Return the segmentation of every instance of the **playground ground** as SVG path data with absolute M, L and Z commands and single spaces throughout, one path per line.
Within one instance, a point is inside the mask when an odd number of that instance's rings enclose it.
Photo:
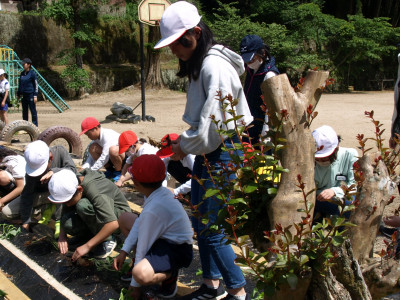
M 139 137 L 161 139 L 165 134 L 174 132 L 179 134 L 187 128 L 181 117 L 184 111 L 186 93 L 167 90 L 147 90 L 145 107 L 147 115 L 155 116 L 156 122 L 142 122 L 135 124 L 118 123 L 114 121 L 110 122 L 105 117 L 111 113 L 110 109 L 113 103 L 118 101 L 134 108 L 141 100 L 141 90 L 133 87 L 119 91 L 106 93 L 94 94 L 82 100 L 67 101 L 71 108 L 63 113 L 59 113 L 49 102 L 39 101 L 37 106 L 40 132 L 53 125 L 59 125 L 68 127 L 79 133 L 81 121 L 88 116 L 96 117 L 104 127 L 113 129 L 120 133 L 126 130 L 133 130 Z M 323 94 L 317 107 L 318 115 L 311 125 L 312 130 L 324 124 L 332 126 L 343 139 L 341 146 L 348 147 L 357 147 L 356 134 L 363 133 L 368 137 L 373 137 L 375 129 L 369 120 L 364 116 L 364 112 L 374 110 L 376 119 L 383 123 L 386 130 L 384 137 L 388 141 L 393 108 L 393 91 L 383 91 L 381 92 L 355 92 L 343 94 Z M 9 113 L 10 122 L 22 119 L 22 113 Z M 85 149 L 90 141 L 86 136 L 82 136 L 81 140 Z M 134 114 L 142 115 L 142 106 L 135 108 Z
M 79 133 L 81 121 L 88 116 L 96 117 L 101 122 L 103 127 L 114 129 L 120 133 L 126 130 L 132 130 L 140 137 L 160 139 L 167 133 L 175 132 L 180 133 L 188 127 L 181 119 L 185 105 L 185 93 L 166 90 L 146 90 L 146 114 L 155 117 L 156 122 L 141 122 L 137 124 L 128 124 L 106 121 L 106 116 L 111 113 L 110 108 L 113 103 L 118 101 L 130 106 L 135 107 L 141 100 L 141 90 L 133 87 L 119 91 L 91 95 L 83 100 L 67 101 L 72 109 L 60 114 L 50 103 L 42 101 L 37 104 L 40 131 L 55 125 L 59 125 L 68 127 Z M 364 115 L 364 111 L 374 110 L 376 119 L 383 123 L 386 130 L 383 137 L 388 141 L 393 108 L 393 91 L 384 91 L 382 92 L 355 92 L 344 94 L 324 94 L 317 107 L 318 115 L 312 124 L 312 130 L 324 124 L 332 126 L 342 138 L 342 146 L 357 148 L 356 134 L 362 133 L 369 137 L 374 137 L 375 128 Z M 183 282 L 194 287 L 199 284 L 199 277 L 193 274 Z M 391 214 L 400 204 L 399 196 L 385 211 L 385 215 Z M 8 114 L 10 121 L 21 120 L 21 112 Z M 378 238 L 375 253 L 383 247 L 382 238 Z M 90 141 L 85 135 L 81 137 L 84 149 Z M 142 107 L 140 106 L 133 112 L 142 115 Z M 201 266 L 197 265 L 190 271 L 194 273 Z M 373 147 L 372 140 L 370 146 Z

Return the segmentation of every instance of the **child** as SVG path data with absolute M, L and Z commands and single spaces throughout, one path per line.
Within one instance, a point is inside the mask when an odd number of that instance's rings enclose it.
M 1 195 L 0 202 L 0 214 L 3 218 L 8 219 L 13 219 L 19 216 L 17 214 L 13 214 L 20 209 L 12 206 L 14 206 L 12 201 L 20 195 L 24 187 L 25 183 L 24 176 L 25 178 L 25 171 L 26 163 L 25 159 L 14 151 L 1 146 L 0 149 L 0 168 L 3 168 L 0 172 L 0 191 Z M 14 202 L 19 204 L 19 201 Z
M 119 149 L 119 154 L 125 154 L 126 159 L 125 163 L 121 171 L 121 175 L 119 179 L 114 183 L 119 187 L 122 187 L 123 183 L 131 179 L 130 175 L 127 171 L 130 166 L 132 165 L 132 161 L 136 158 L 144 154 L 155 154 L 158 150 L 157 148 L 147 143 L 146 139 L 138 139 L 136 134 L 132 131 L 125 131 L 121 133 L 118 141 Z
M 63 169 L 68 169 L 75 173 L 76 169 L 75 165 L 67 150 L 62 145 L 53 146 L 49 148 L 45 142 L 38 140 L 27 145 L 24 155 L 26 162 L 26 166 L 25 185 L 20 197 L 14 200 L 13 203 L 18 210 L 16 213 L 20 213 L 23 228 L 29 231 L 29 225 L 31 221 L 32 208 L 46 206 L 50 203 L 48 199 L 49 192 L 48 189 L 48 183 L 52 176 Z M 43 213 L 41 223 L 48 223 L 55 209 L 55 205 L 50 205 Z M 59 205 L 55 213 L 56 225 L 55 237 L 58 237 L 60 225 L 61 208 Z
M 124 153 L 119 154 L 118 151 L 119 147 L 118 146 L 119 133 L 115 132 L 114 130 L 102 128 L 98 120 L 93 117 L 87 117 L 82 121 L 81 126 L 82 131 L 80 135 L 84 134 L 93 141 L 89 148 L 89 157 L 83 165 L 82 169 L 89 168 L 92 170 L 98 170 L 103 167 L 107 167 L 107 163 L 111 162 L 114 171 L 121 171 L 123 161 L 125 157 Z
M 136 190 L 145 195 L 145 201 L 142 213 L 138 219 L 134 213 L 126 213 L 121 215 L 118 221 L 122 232 L 127 237 L 120 253 L 114 260 L 114 269 L 119 270 L 122 266 L 126 257 L 134 247 L 136 247 L 134 268 L 133 266 L 131 284 L 129 288 L 131 296 L 135 299 L 139 299 L 141 292 L 140 286 L 161 283 L 161 288 L 158 296 L 165 298 L 173 298 L 177 291 L 177 280 L 179 268 L 190 266 L 193 257 L 192 244 L 193 233 L 188 216 L 179 201 L 175 199 L 171 192 L 161 185 L 165 177 L 165 165 L 157 155 L 142 155 L 134 160 L 129 170 L 132 176 Z
M 223 97 L 230 95 L 237 100 L 234 108 L 237 116 L 242 116 L 238 124 L 248 125 L 253 121 L 243 90 L 239 76 L 244 72 L 244 63 L 240 55 L 215 41 L 211 30 L 202 20 L 195 6 L 185 1 L 177 1 L 169 6 L 164 12 L 161 19 L 160 28 L 162 39 L 155 45 L 155 49 L 169 47 L 171 52 L 179 59 L 179 69 L 177 76 L 182 78 L 187 76 L 189 83 L 185 112 L 182 118 L 190 127 L 182 133 L 177 141 L 172 143 L 172 150 L 181 157 L 190 154 L 196 155 L 193 171 L 193 175 L 204 182 L 204 187 L 194 180 L 192 180 L 191 199 L 193 205 L 198 205 L 199 214 L 208 216 L 209 221 L 206 225 L 198 218 L 192 218 L 193 227 L 197 234 L 202 268 L 203 283 L 200 288 L 181 299 L 206 299 L 213 298 L 230 300 L 237 299 L 244 300 L 250 299 L 244 288 L 246 282 L 241 270 L 234 262 L 236 257 L 231 246 L 224 242 L 225 234 L 212 232 L 208 229 L 216 223 L 218 211 L 223 208 L 223 202 L 216 201 L 214 197 L 204 198 L 206 188 L 215 188 L 209 177 L 207 168 L 204 164 L 205 158 L 216 172 L 222 168 L 220 163 L 225 164 L 230 163 L 230 157 L 227 151 L 222 150 L 222 140 L 217 128 L 221 125 L 226 130 L 235 128 L 233 122 L 223 123 L 232 117 L 230 113 L 220 108 L 228 102 L 222 104 L 216 100 L 220 91 Z M 226 139 L 224 143 L 225 147 L 230 149 L 234 147 L 230 139 Z M 219 281 L 222 276 L 228 291 L 228 295 Z M 218 126 L 210 119 L 211 114 L 213 119 L 220 122 Z M 232 140 L 237 143 L 239 139 L 236 135 Z
M 131 211 L 125 197 L 117 187 L 100 172 L 86 169 L 77 177 L 75 173 L 69 170 L 63 170 L 53 175 L 49 183 L 50 201 L 57 204 L 64 203 L 61 220 L 61 228 L 58 243 L 61 254 L 66 254 L 68 250 L 68 243 L 66 233 L 75 237 L 75 243 L 79 245 L 72 256 L 72 260 L 74 261 L 92 251 L 95 258 L 106 258 L 111 254 L 115 247 L 116 243 L 112 235 L 119 227 L 117 219 L 122 213 Z
M 177 140 L 179 137 L 176 133 L 172 133 L 164 136 L 161 141 L 161 149 L 156 153 L 163 161 L 167 168 L 167 172 L 173 176 L 181 185 L 175 189 L 171 188 L 170 189 L 174 194 L 176 196 L 180 194 L 185 195 L 191 191 L 191 180 L 190 176 L 192 172 L 194 163 L 195 156 L 191 154 L 187 154 L 186 156 L 182 157 L 178 156 L 176 153 L 172 152 L 172 142 Z
M 7 126 L 8 122 L 8 117 L 7 113 L 8 107 L 9 91 L 9 83 L 6 77 L 5 71 L 2 69 L 0 69 L 0 118 Z

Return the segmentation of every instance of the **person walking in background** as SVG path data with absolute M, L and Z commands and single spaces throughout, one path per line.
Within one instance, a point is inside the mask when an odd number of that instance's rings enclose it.
M 21 62 L 22 66 L 23 64 L 24 71 L 21 72 L 19 80 L 19 84 L 17 93 L 17 97 L 20 98 L 22 97 L 21 104 L 22 102 L 22 114 L 23 120 L 29 121 L 28 114 L 28 107 L 31 112 L 32 118 L 32 123 L 38 126 L 38 120 L 36 108 L 38 89 L 37 77 L 35 71 L 31 69 L 32 61 L 28 58 L 24 58 Z
M 260 142 L 260 135 L 262 136 L 266 135 L 268 128 L 268 117 L 262 107 L 264 103 L 262 97 L 261 85 L 263 81 L 279 74 L 279 72 L 275 64 L 275 58 L 270 53 L 270 49 L 268 45 L 264 44 L 263 40 L 258 35 L 247 35 L 242 40 L 240 46 L 241 55 L 246 65 L 246 75 L 244 89 L 246 97 L 251 113 L 254 119 L 251 125 L 253 126 L 248 129 L 249 135 L 249 142 L 254 146 Z
M 244 288 L 246 282 L 241 270 L 234 262 L 236 257 L 230 245 L 224 242 L 226 237 L 224 233 L 216 233 L 208 229 L 216 223 L 219 210 L 223 208 L 223 203 L 214 197 L 203 198 L 206 189 L 214 187 L 205 164 L 205 158 L 215 172 L 231 161 L 228 151 L 224 151 L 221 146 L 222 142 L 217 126 L 210 117 L 219 122 L 232 118 L 230 114 L 221 108 L 227 101 L 223 104 L 219 101 L 219 91 L 223 97 L 230 95 L 234 99 L 238 99 L 235 107 L 236 115 L 242 116 L 237 124 L 249 125 L 253 119 L 250 112 L 242 87 L 239 76 L 244 73 L 244 63 L 240 55 L 221 45 L 217 44 L 210 29 L 202 20 L 195 6 L 185 1 L 178 1 L 169 6 L 164 12 L 160 24 L 162 38 L 153 48 L 157 49 L 168 46 L 172 52 L 179 60 L 179 69 L 177 76 L 182 78 L 188 76 L 189 83 L 186 106 L 183 119 L 191 127 L 184 131 L 179 138 L 172 142 L 172 149 L 180 158 L 190 154 L 196 155 L 193 171 L 193 176 L 204 182 L 202 187 L 196 180 L 192 180 L 191 199 L 193 205 L 198 206 L 199 216 L 207 216 L 209 220 L 208 224 L 203 224 L 201 218 L 192 217 L 192 224 L 197 234 L 199 250 L 202 268 L 203 283 L 199 289 L 180 299 L 250 299 Z M 239 142 L 239 137 L 235 136 L 224 141 L 224 146 L 230 150 L 234 147 L 233 143 Z M 223 126 L 225 130 L 233 129 L 235 125 L 231 122 Z M 228 291 L 228 295 L 220 282 L 222 276 Z
M 6 77 L 6 72 L 2 69 L 0 69 L 0 118 L 7 126 L 8 122 L 8 117 L 7 113 L 9 100 L 9 83 Z

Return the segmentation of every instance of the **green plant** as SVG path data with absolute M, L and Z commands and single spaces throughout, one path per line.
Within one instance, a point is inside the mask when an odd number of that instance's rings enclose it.
M 95 266 L 97 271 L 110 271 L 114 272 L 115 270 L 113 267 L 113 258 L 109 256 L 108 258 L 102 259 L 90 258 L 89 261 L 91 261 L 94 265 Z
M 5 297 L 6 295 L 7 297 L 7 293 L 0 289 L 0 299 L 4 299 Z
M 21 229 L 14 226 L 10 224 L 0 224 L 1 231 L 0 234 L 0 239 L 7 239 L 9 240 L 20 234 L 21 230 Z
M 290 172 L 280 165 L 279 154 L 281 150 L 285 148 L 286 141 L 280 137 L 280 133 L 289 113 L 283 109 L 277 116 L 279 121 L 276 127 L 271 127 L 267 136 L 262 137 L 261 142 L 257 144 L 258 150 L 243 141 L 242 136 L 246 134 L 244 127 L 239 122 L 241 116 L 236 115 L 234 107 L 238 101 L 229 96 L 223 97 L 219 92 L 217 101 L 221 101 L 221 107 L 229 117 L 222 121 L 217 121 L 211 116 L 218 129 L 222 143 L 222 150 L 229 153 L 231 160 L 227 165 L 221 164 L 222 169 L 218 172 L 205 160 L 213 187 L 206 190 L 204 198 L 212 197 L 223 203 L 223 207 L 218 213 L 217 223 L 210 226 L 211 230 L 217 231 L 223 229 L 227 237 L 227 243 L 236 244 L 241 250 L 241 256 L 235 260 L 237 264 L 249 267 L 247 272 L 255 276 L 258 281 L 257 287 L 264 290 L 266 295 L 271 295 L 285 285 L 295 288 L 299 280 L 310 277 L 312 272 L 317 272 L 323 276 L 332 264 L 335 257 L 334 247 L 340 246 L 344 241 L 343 235 L 347 226 L 351 226 L 343 216 L 345 212 L 354 209 L 354 205 L 346 206 L 344 200 L 333 200 L 339 207 L 340 215 L 325 219 L 320 223 L 313 224 L 312 213 L 315 201 L 308 199 L 313 191 L 307 191 L 301 175 L 297 175 L 297 186 L 303 195 L 303 208 L 297 211 L 302 215 L 302 221 L 286 227 L 276 224 L 274 228 L 269 228 L 267 207 L 279 189 L 281 173 Z M 263 242 L 268 245 L 268 250 L 259 254 L 249 248 L 250 240 L 256 245 Z M 240 143 L 234 143 L 234 149 L 229 150 L 224 143 L 225 138 L 232 139 L 235 135 L 239 137 Z M 200 215 L 196 208 L 192 207 L 195 215 L 202 219 L 203 224 L 208 224 L 207 215 Z M 347 199 L 352 197 L 354 187 L 344 187 Z M 193 178 L 204 186 L 205 179 Z M 272 149 L 271 156 L 265 153 Z

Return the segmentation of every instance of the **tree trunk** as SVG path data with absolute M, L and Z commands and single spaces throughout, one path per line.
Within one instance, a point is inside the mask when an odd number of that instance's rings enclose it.
M 382 262 L 380 258 L 372 258 L 367 261 L 365 265 L 362 266 L 363 272 L 363 276 L 371 294 L 374 299 L 380 299 L 385 296 L 396 293 L 400 293 L 400 287 L 398 281 L 400 277 L 400 269 L 398 260 L 392 258 L 388 260 L 383 260 Z
M 336 248 L 338 256 L 332 268 L 332 272 L 336 278 L 347 290 L 350 294 L 352 300 L 368 300 L 372 298 L 367 285 L 365 281 L 360 267 L 357 261 L 354 257 L 353 252 L 350 241 L 346 240 L 344 244 L 340 248 Z
M 340 282 L 336 280 L 330 269 L 328 273 L 323 276 L 316 272 L 314 272 L 307 296 L 306 300 L 322 300 L 320 299 L 329 300 L 351 300 L 351 297 L 349 293 Z
M 388 202 L 396 187 L 395 183 L 391 181 L 385 164 L 380 159 L 378 161 L 379 153 L 364 155 L 358 162 L 359 170 L 355 170 L 355 175 L 362 173 L 365 179 L 363 185 L 359 191 L 359 205 L 352 214 L 349 221 L 357 226 L 348 228 L 348 233 L 352 246 L 355 258 L 362 264 L 366 258 L 371 257 L 374 244 L 378 231 L 384 209 Z
M 162 79 L 161 73 L 160 58 L 161 52 L 160 50 L 156 50 L 151 46 L 147 46 L 147 60 L 146 64 L 147 68 L 146 69 L 147 71 L 145 85 L 152 88 L 163 88 L 164 86 Z M 160 40 L 161 37 L 159 27 L 157 26 L 150 26 L 149 31 L 148 39 L 149 43 Z
M 307 107 L 311 104 L 314 109 L 322 93 L 321 87 L 325 85 L 325 82 L 328 77 L 328 72 L 314 71 L 310 71 L 307 76 L 300 92 L 296 93 L 290 84 L 286 74 L 279 75 L 266 80 L 261 86 L 270 117 L 270 124 L 275 127 L 278 122 L 276 113 L 280 114 L 282 110 L 287 110 L 288 116 L 282 127 L 281 137 L 287 140 L 286 147 L 282 150 L 281 157 L 281 163 L 283 167 L 289 169 L 290 173 L 283 173 L 278 192 L 268 208 L 268 214 L 271 228 L 275 228 L 275 224 L 280 224 L 285 227 L 302 221 L 301 218 L 303 214 L 298 212 L 297 209 L 304 208 L 302 192 L 296 187 L 297 175 L 301 175 L 307 190 L 311 190 L 315 188 L 314 175 L 314 163 L 315 143 L 307 122 Z M 311 203 L 315 203 L 315 191 L 310 194 L 308 199 Z
M 81 28 L 80 5 L 79 0 L 71 0 L 71 4 L 73 11 L 74 29 L 74 33 L 78 32 L 82 29 Z M 82 55 L 81 55 L 77 53 L 75 55 L 75 61 L 77 66 L 82 69 L 83 65 L 83 62 Z M 82 47 L 82 43 L 80 39 L 74 36 L 74 40 L 75 50 L 80 48 Z

